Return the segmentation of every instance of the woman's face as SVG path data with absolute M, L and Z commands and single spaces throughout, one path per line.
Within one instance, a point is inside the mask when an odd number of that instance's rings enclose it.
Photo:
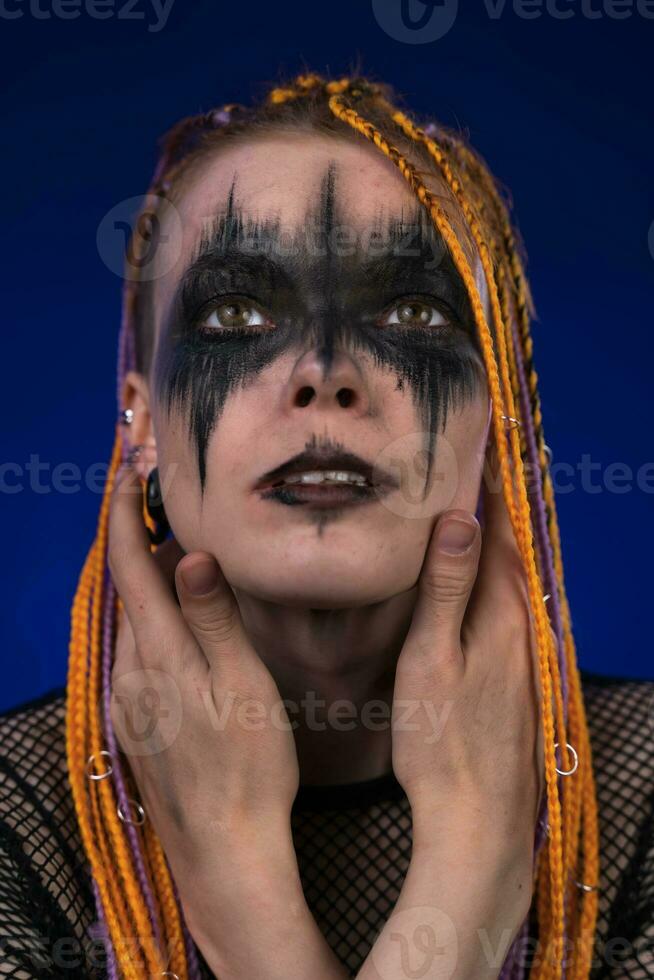
M 153 298 L 156 345 L 146 388 L 166 512 L 174 534 L 185 551 L 206 550 L 216 555 L 231 586 L 263 601 L 316 608 L 345 608 L 384 600 L 415 586 L 436 516 L 449 507 L 477 508 L 489 407 L 485 375 L 465 288 L 429 219 L 395 166 L 370 145 L 304 135 L 261 139 L 227 149 L 203 163 L 178 200 L 179 258 L 157 278 Z M 160 231 L 172 234 L 173 224 L 167 216 Z

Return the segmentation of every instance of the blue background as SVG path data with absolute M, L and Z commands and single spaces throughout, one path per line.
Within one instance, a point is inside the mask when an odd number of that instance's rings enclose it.
M 559 0 L 574 16 L 564 21 L 548 14 L 526 20 L 507 2 L 500 17 L 491 17 L 482 0 L 468 0 L 445 37 L 422 45 L 400 42 L 382 29 L 368 0 L 332 0 L 327 4 L 249 0 L 239 4 L 175 0 L 167 23 L 157 32 L 150 0 L 138 0 L 127 20 L 123 0 L 116 0 L 111 18 L 95 20 L 82 5 L 77 19 L 45 18 L 53 0 L 5 0 L 5 9 L 23 16 L 2 20 L 4 206 L 3 461 L 19 465 L 24 490 L 7 493 L 19 470 L 6 475 L 1 498 L 4 538 L 1 709 L 65 683 L 71 601 L 96 522 L 101 497 L 73 479 L 74 493 L 52 489 L 53 467 L 65 462 L 86 469 L 108 461 L 114 431 L 116 346 L 120 307 L 120 280 L 99 257 L 96 232 L 104 215 L 119 202 L 144 193 L 154 165 L 156 138 L 177 119 L 226 101 L 249 102 L 265 83 L 306 68 L 340 74 L 359 59 L 363 70 L 394 84 L 416 110 L 432 113 L 450 125 L 466 127 L 496 174 L 510 187 L 529 254 L 529 269 L 539 316 L 533 331 L 547 439 L 557 460 L 577 466 L 585 453 L 602 467 L 592 478 L 601 487 L 608 464 L 619 462 L 632 468 L 627 492 L 585 492 L 578 473 L 570 492 L 557 494 L 568 589 L 581 667 L 609 674 L 652 678 L 649 632 L 653 494 L 637 487 L 637 469 L 651 460 L 652 254 L 647 237 L 654 218 L 654 132 L 651 103 L 651 58 L 654 23 L 633 11 L 631 17 L 584 16 L 580 0 Z M 43 494 L 31 488 L 27 466 L 33 454 L 48 468 L 42 471 Z

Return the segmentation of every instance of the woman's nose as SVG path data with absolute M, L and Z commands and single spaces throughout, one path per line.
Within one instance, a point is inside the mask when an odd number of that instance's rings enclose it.
M 370 404 L 368 389 L 362 373 L 352 358 L 343 351 L 333 351 L 328 367 L 318 350 L 314 349 L 305 353 L 296 363 L 288 380 L 284 394 L 285 407 L 288 412 L 310 407 L 316 410 L 333 411 L 344 411 L 359 416 L 368 413 Z

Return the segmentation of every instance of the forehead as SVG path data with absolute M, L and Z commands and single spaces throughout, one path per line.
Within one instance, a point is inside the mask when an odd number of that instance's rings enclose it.
M 196 229 L 203 215 L 212 214 L 226 201 L 232 183 L 236 180 L 240 207 L 264 216 L 277 215 L 287 228 L 299 227 L 319 195 L 321 182 L 328 168 L 333 168 L 336 174 L 335 189 L 339 204 L 353 224 L 365 225 L 382 206 L 398 213 L 402 207 L 416 207 L 416 198 L 393 163 L 363 139 L 357 144 L 350 140 L 331 139 L 318 135 L 293 134 L 287 137 L 261 138 L 231 148 L 207 160 L 190 188 L 185 191 L 181 208 Z

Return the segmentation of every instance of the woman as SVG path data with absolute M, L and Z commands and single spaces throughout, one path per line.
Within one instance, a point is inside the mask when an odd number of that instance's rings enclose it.
M 485 164 L 460 137 L 433 122 L 420 126 L 398 108 L 392 88 L 360 77 L 333 80 L 309 73 L 269 92 L 253 109 L 231 104 L 179 123 L 168 136 L 128 253 L 118 372 L 120 419 L 98 529 L 75 596 L 67 687 L 3 717 L 2 892 L 5 975 L 105 976 L 105 963 L 87 937 L 103 939 L 109 977 L 334 978 L 654 976 L 651 826 L 654 768 L 646 737 L 653 684 L 603 678 L 577 671 L 529 332 L 531 300 L 507 209 Z

